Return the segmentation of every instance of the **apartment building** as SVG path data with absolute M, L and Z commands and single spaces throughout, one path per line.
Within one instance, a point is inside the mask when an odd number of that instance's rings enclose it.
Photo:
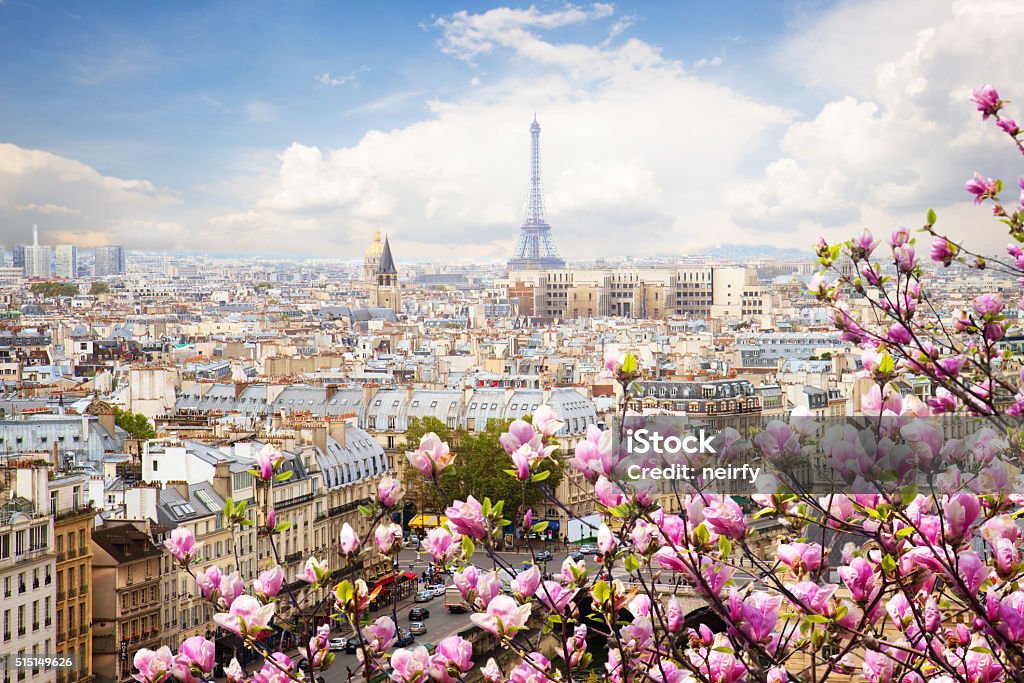
M 135 654 L 141 648 L 155 649 L 161 646 L 161 611 L 163 600 L 161 580 L 163 550 L 151 539 L 150 522 L 109 521 L 94 531 L 92 540 L 94 591 L 105 598 L 94 602 L 93 643 L 93 660 L 95 679 L 101 683 L 129 681 Z
M 87 495 L 89 477 L 80 475 L 60 475 L 48 480 L 49 510 L 54 520 L 54 548 L 56 555 L 56 655 L 70 655 L 77 660 L 78 670 L 57 672 L 57 683 L 69 683 L 92 680 L 92 642 L 91 631 L 94 594 L 92 580 L 92 547 L 91 540 L 96 512 L 88 502 Z
M 56 593 L 54 581 L 55 563 L 52 540 L 54 520 L 32 500 L 16 495 L 0 508 L 0 583 L 3 591 L 2 616 L 2 641 L 0 651 L 20 655 L 41 655 L 56 653 L 56 633 L 53 621 Z M 52 670 L 17 671 L 9 669 L 3 672 L 5 683 L 16 681 L 53 682 L 56 675 Z M 5 468 L 4 475 L 16 474 Z

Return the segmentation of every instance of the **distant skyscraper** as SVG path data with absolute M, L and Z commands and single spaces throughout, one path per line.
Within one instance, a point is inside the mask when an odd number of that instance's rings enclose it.
M 57 245 L 55 252 L 55 275 L 62 278 L 73 279 L 77 277 L 78 272 L 77 247 L 73 245 Z
M 0 245 L 0 267 L 8 267 L 8 254 L 4 247 Z
M 123 246 L 110 245 L 95 248 L 95 276 L 102 276 L 122 274 L 126 272 Z
M 26 277 L 33 278 L 47 278 L 52 277 L 52 263 L 53 255 L 52 248 L 47 245 L 40 245 L 38 241 L 38 226 L 33 225 L 33 244 L 24 247 L 24 273 Z
M 12 267 L 24 269 L 25 261 L 25 245 L 16 245 L 12 251 L 11 264 Z
M 565 267 L 565 262 L 558 254 L 551 236 L 550 227 L 546 220 L 543 193 L 541 182 L 539 138 L 541 129 L 535 117 L 530 127 L 531 139 L 530 190 L 520 237 L 512 257 L 508 262 L 509 270 L 559 269 Z

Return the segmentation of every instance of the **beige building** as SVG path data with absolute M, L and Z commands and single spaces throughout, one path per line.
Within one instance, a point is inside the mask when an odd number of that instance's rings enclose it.
M 105 598 L 94 602 L 92 633 L 93 641 L 93 663 L 96 679 L 102 683 L 130 680 L 135 653 L 142 648 L 157 649 L 163 644 L 161 638 L 163 597 L 161 583 L 163 550 L 151 540 L 149 522 L 115 522 L 111 521 L 95 530 L 92 539 L 94 590 Z

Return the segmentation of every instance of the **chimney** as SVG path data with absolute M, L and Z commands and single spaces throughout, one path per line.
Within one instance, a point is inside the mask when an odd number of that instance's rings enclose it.
M 246 388 L 247 384 L 243 382 L 235 382 L 234 387 L 234 400 L 237 402 L 241 394 L 244 390 Z
M 328 434 L 339 443 L 342 448 L 345 448 L 347 443 L 347 425 L 344 419 L 339 418 L 337 419 L 328 420 Z
M 313 444 L 323 453 L 327 453 L 327 444 L 328 426 L 320 422 L 311 424 L 309 428 L 311 432 Z
M 325 402 L 329 403 L 336 394 L 339 389 L 339 385 L 334 383 L 325 385 Z
M 231 483 L 230 462 L 226 461 L 218 461 L 215 467 L 215 471 L 212 483 L 215 491 L 222 499 L 226 499 L 232 496 Z
M 175 491 L 187 501 L 189 498 L 189 487 L 187 481 L 181 480 L 175 480 L 166 482 L 166 487 Z

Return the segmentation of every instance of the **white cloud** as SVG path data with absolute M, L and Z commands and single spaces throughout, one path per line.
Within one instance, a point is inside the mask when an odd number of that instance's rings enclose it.
M 720 56 L 716 56 L 712 58 L 701 58 L 697 60 L 694 64 L 694 69 L 700 69 L 709 66 L 719 66 L 724 62 Z
M 360 250 L 375 223 L 390 231 L 395 248 L 407 256 L 442 257 L 472 253 L 489 258 L 506 258 L 517 236 L 528 185 L 529 124 L 535 110 L 542 126 L 542 154 L 550 221 L 562 253 L 574 256 L 607 254 L 621 236 L 633 230 L 651 235 L 650 243 L 640 238 L 627 246 L 631 252 L 656 251 L 703 243 L 714 227 L 730 221 L 723 194 L 749 153 L 766 136 L 792 119 L 789 112 L 687 74 L 678 62 L 664 57 L 656 47 L 633 38 L 616 47 L 553 42 L 542 31 L 609 16 L 606 5 L 544 13 L 539 10 L 492 10 L 481 15 L 462 13 L 439 21 L 446 46 L 459 45 L 460 54 L 479 53 L 486 44 L 536 68 L 528 75 L 498 77 L 457 97 L 428 101 L 431 117 L 400 129 L 370 132 L 350 148 L 330 149 L 294 143 L 280 154 L 278 172 L 266 184 L 253 208 L 213 219 L 217 225 L 245 222 L 255 227 L 314 218 L 331 227 L 326 235 L 303 234 L 330 249 Z M 364 111 L 428 94 L 402 92 L 362 107 Z
M 260 123 L 271 122 L 277 119 L 277 110 L 275 106 L 267 102 L 255 100 L 247 103 L 244 108 L 246 114 L 250 122 Z
M 151 220 L 153 216 L 170 213 L 180 208 L 180 201 L 176 194 L 147 180 L 119 178 L 103 174 L 90 166 L 48 152 L 22 148 L 12 144 L 0 144 L 0 224 L 4 225 L 4 240 L 9 245 L 31 239 L 31 224 L 38 223 L 42 234 L 48 242 L 63 241 L 86 246 L 98 242 L 122 243 L 137 246 L 148 245 L 160 240 L 154 232 L 135 232 L 126 228 L 132 221 Z
M 989 123 L 983 124 L 969 100 L 970 89 L 982 81 L 996 82 L 1011 100 L 1024 93 L 1024 76 L 1017 67 L 1017 37 L 1024 24 L 1024 5 L 1012 0 L 964 1 L 947 3 L 847 3 L 811 22 L 782 46 L 777 60 L 811 88 L 836 95 L 808 119 L 793 122 L 779 140 L 780 156 L 763 167 L 763 175 L 735 188 L 728 196 L 736 222 L 753 228 L 790 229 L 801 222 L 835 234 L 865 222 L 868 215 L 892 217 L 876 228 L 888 229 L 896 218 L 920 223 L 928 206 L 947 207 L 946 215 L 977 220 L 978 213 L 959 210 L 968 200 L 962 184 L 976 169 L 1006 178 L 1020 171 L 1019 156 Z M 1006 239 L 990 229 L 981 236 L 991 248 Z M 966 226 L 953 224 L 950 229 L 963 232 Z
M 359 68 L 343 75 L 335 75 L 328 71 L 318 75 L 313 79 L 321 86 L 325 86 L 334 87 L 341 86 L 356 82 L 359 74 L 369 71 L 368 65 L 361 65 Z

